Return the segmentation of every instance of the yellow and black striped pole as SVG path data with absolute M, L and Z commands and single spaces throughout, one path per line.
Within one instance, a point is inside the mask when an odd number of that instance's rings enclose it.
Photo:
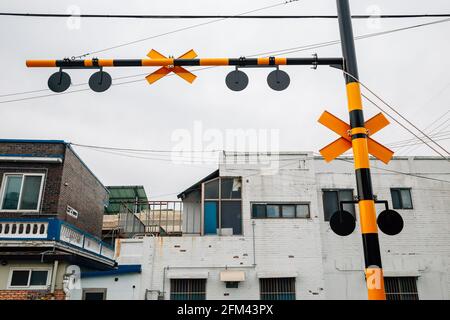
M 172 58 L 152 59 L 97 59 L 73 60 L 69 59 L 57 60 L 26 60 L 26 66 L 31 68 L 42 67 L 79 68 L 106 67 L 145 67 L 168 66 L 243 66 L 270 66 L 293 65 L 320 65 L 341 66 L 343 62 L 343 58 L 317 58 L 313 57 L 307 58 L 266 57 L 254 58 L 248 58 L 243 57 L 239 58 L 212 58 L 190 59 L 181 58 L 177 59 Z
M 344 66 L 350 120 L 352 146 L 354 157 L 354 162 L 356 179 L 359 210 L 365 262 L 365 270 L 368 295 L 368 300 L 385 300 L 386 298 L 384 287 L 384 282 L 380 250 L 374 198 L 371 178 L 368 147 L 368 133 L 365 126 L 360 85 L 356 79 L 359 79 L 354 40 L 350 9 L 348 0 L 337 0 L 339 23 L 344 61 Z

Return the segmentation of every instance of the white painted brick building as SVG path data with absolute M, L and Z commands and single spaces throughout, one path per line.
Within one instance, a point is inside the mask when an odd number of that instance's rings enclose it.
M 143 273 L 135 276 L 138 292 L 131 297 L 124 293 L 122 299 L 156 299 L 185 298 L 194 293 L 195 298 L 218 299 L 259 299 L 263 297 L 306 299 L 367 299 L 363 269 L 364 263 L 357 205 L 356 208 L 357 228 L 348 238 L 335 235 L 325 219 L 324 192 L 330 197 L 347 195 L 350 189 L 356 196 L 354 170 L 351 159 L 342 158 L 329 164 L 309 153 L 283 153 L 272 156 L 269 162 L 259 161 L 255 155 L 237 154 L 223 154 L 218 172 L 210 176 L 209 180 L 219 177 L 239 178 L 223 182 L 220 191 L 229 192 L 222 200 L 208 200 L 206 182 L 195 185 L 180 195 L 184 198 L 183 237 L 145 237 L 137 239 L 122 239 L 116 249 L 118 264 L 141 264 Z M 412 157 L 408 158 L 394 158 L 388 166 L 376 160 L 371 161 L 374 192 L 379 200 L 388 200 L 391 209 L 394 195 L 397 208 L 405 223 L 403 231 L 398 236 L 387 236 L 380 232 L 380 244 L 384 270 L 389 282 L 387 289 L 392 298 L 450 299 L 450 165 L 448 161 L 431 157 Z M 220 277 L 224 280 L 245 277 L 235 288 L 229 287 Z M 92 278 L 83 282 L 83 288 L 98 288 L 99 282 Z M 240 216 L 234 213 L 240 201 Z M 383 205 L 377 205 L 378 213 L 384 209 Z M 306 210 L 309 205 L 309 217 L 305 218 Z M 226 217 L 232 211 L 233 218 Z M 202 234 L 186 234 L 197 231 Z M 103 279 L 102 286 L 108 286 Z

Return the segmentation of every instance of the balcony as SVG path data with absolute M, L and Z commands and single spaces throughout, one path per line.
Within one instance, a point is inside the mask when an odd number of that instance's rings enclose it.
M 119 204 L 118 214 L 114 215 L 105 215 L 104 220 L 104 227 L 103 231 L 108 235 L 115 233 L 121 237 L 132 237 L 140 235 L 171 236 L 194 235 L 200 235 L 200 207 L 193 207 L 190 204 L 186 205 L 181 201 L 147 201 L 143 202 L 123 202 Z
M 31 246 L 30 241 L 41 243 L 48 246 L 48 242 L 56 242 L 61 247 L 72 253 L 79 254 L 88 257 L 94 257 L 99 258 L 108 264 L 114 264 L 114 249 L 97 238 L 63 221 L 53 218 L 31 219 L 0 219 L 0 240 L 5 246 L 9 244 L 18 247 Z

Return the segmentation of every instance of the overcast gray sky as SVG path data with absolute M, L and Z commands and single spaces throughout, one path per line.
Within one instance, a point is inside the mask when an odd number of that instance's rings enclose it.
M 283 68 L 291 75 L 291 85 L 286 91 L 276 92 L 269 89 L 266 83 L 267 70 L 247 70 L 251 82 L 247 89 L 238 93 L 227 90 L 224 79 L 230 68 L 219 68 L 197 72 L 198 79 L 191 85 L 176 77 L 165 78 L 151 86 L 145 81 L 114 86 L 102 94 L 87 91 L 1 104 L 0 136 L 4 138 L 61 139 L 75 143 L 119 147 L 172 150 L 175 144 L 171 136 L 178 130 L 188 130 L 193 136 L 195 123 L 200 123 L 204 130 L 216 130 L 249 129 L 279 130 L 279 146 L 281 150 L 316 152 L 337 137 L 315 121 L 325 109 L 347 121 L 348 116 L 342 74 L 326 66 L 314 71 L 307 67 Z M 361 80 L 389 101 L 405 116 L 420 127 L 425 128 L 436 120 L 435 127 L 445 134 L 450 114 L 443 116 L 450 108 L 450 40 L 450 22 L 358 41 L 357 49 Z M 204 20 L 96 19 L 82 19 L 78 28 L 68 28 L 67 18 L 0 17 L 2 48 L 0 52 L 0 95 L 46 88 L 48 76 L 57 70 L 49 69 L 26 69 L 25 59 L 59 59 L 89 52 L 199 23 Z M 337 20 L 250 20 L 228 19 L 223 21 L 108 51 L 96 56 L 100 58 L 143 58 L 150 49 L 177 56 L 192 48 L 202 57 L 237 57 L 339 39 Z M 143 184 L 151 197 L 179 192 L 213 170 L 215 165 L 175 164 L 171 162 L 132 158 L 75 147 L 77 152 L 105 185 Z M 78 8 L 82 14 L 235 14 L 275 4 L 280 0 L 224 1 L 199 0 L 193 1 L 45 1 L 1 0 L 0 7 L 1 12 L 72 13 Z M 450 0 L 384 0 L 380 1 L 352 0 L 352 14 L 387 14 L 450 13 Z M 336 13 L 335 0 L 304 0 L 258 12 L 254 14 L 285 14 L 300 15 Z M 381 21 L 354 20 L 355 35 L 377 32 L 434 20 L 430 19 L 385 19 Z M 384 144 L 413 137 L 396 123 L 392 124 L 376 135 L 376 139 Z M 341 55 L 339 45 L 287 55 L 293 57 L 302 57 L 317 53 L 320 57 Z M 113 78 L 144 73 L 153 69 L 119 68 L 107 70 Z M 73 84 L 86 83 L 91 72 L 83 70 L 70 71 Z M 425 155 L 435 155 L 429 148 L 421 147 L 400 150 L 399 154 L 409 153 Z M 46 94 L 50 91 L 24 95 L 0 97 L 1 101 Z M 379 112 L 376 108 L 366 103 L 366 118 Z M 449 140 L 441 140 L 444 147 L 450 148 Z M 141 75 L 127 80 L 143 79 Z M 170 200 L 173 194 L 161 197 Z

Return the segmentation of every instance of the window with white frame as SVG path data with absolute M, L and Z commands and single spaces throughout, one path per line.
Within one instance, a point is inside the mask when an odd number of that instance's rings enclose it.
M 30 269 L 24 268 L 13 268 L 10 273 L 9 284 L 9 288 L 14 289 L 47 289 L 50 284 L 50 279 L 51 268 L 34 268 Z
M 27 174 L 16 173 L 12 174 L 4 174 L 2 184 L 0 210 L 7 211 L 38 211 L 41 197 L 44 179 L 44 174 Z

